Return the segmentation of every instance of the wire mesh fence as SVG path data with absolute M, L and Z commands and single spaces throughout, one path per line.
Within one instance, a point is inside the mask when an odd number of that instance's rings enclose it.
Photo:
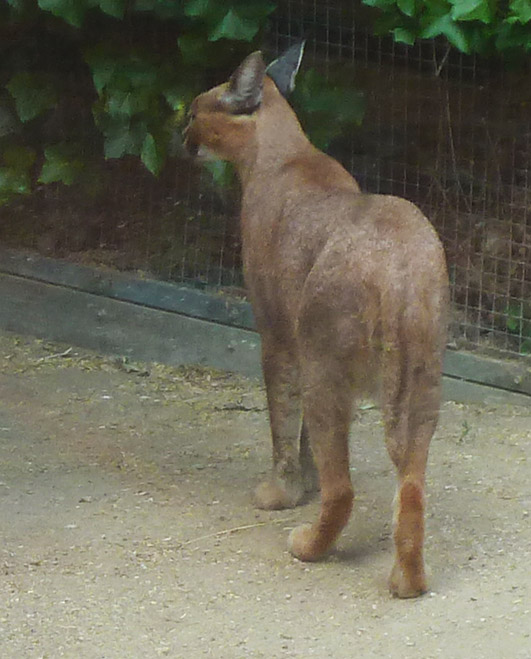
M 511 70 L 451 50 L 445 43 L 423 42 L 411 47 L 375 37 L 346 10 L 346 3 L 317 3 L 294 1 L 286 3 L 286 23 L 279 22 L 277 44 L 295 38 L 305 31 L 314 34 L 308 60 L 325 71 L 342 66 L 351 75 L 352 83 L 365 93 L 367 105 L 363 124 L 351 135 L 344 135 L 329 148 L 352 172 L 366 191 L 401 195 L 417 203 L 433 222 L 445 244 L 451 278 L 454 309 L 452 333 L 455 343 L 521 354 L 531 353 L 531 193 L 529 189 L 531 153 L 531 91 L 529 70 Z
M 362 93 L 366 101 L 362 124 L 331 139 L 326 149 L 352 172 L 365 191 L 403 196 L 418 204 L 434 224 L 445 245 L 451 278 L 453 306 L 452 337 L 454 344 L 517 355 L 531 354 L 531 73 L 528 67 L 510 69 L 450 50 L 444 42 L 423 42 L 411 47 L 372 35 L 357 4 L 342 1 L 282 0 L 272 17 L 266 39 L 265 53 L 271 57 L 301 37 L 308 38 L 304 66 Z M 8 244 L 36 249 L 48 255 L 117 268 L 142 271 L 156 277 L 201 286 L 242 288 L 236 186 L 216 187 L 208 174 L 180 158 L 174 158 L 157 180 L 133 159 L 106 163 L 106 186 L 96 195 L 62 186 L 45 186 L 29 199 L 21 199 L 0 210 L 0 235 Z M 74 94 L 92 93 L 77 89 Z

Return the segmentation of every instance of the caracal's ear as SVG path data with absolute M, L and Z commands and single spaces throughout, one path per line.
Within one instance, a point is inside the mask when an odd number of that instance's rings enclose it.
M 295 78 L 300 66 L 302 59 L 306 41 L 304 40 L 299 43 L 292 46 L 282 55 L 271 63 L 266 69 L 266 73 L 272 78 L 280 92 L 285 97 L 295 88 Z
M 256 110 L 260 104 L 262 99 L 263 84 L 265 73 L 265 64 L 260 50 L 252 53 L 244 60 L 233 74 L 229 80 L 228 87 L 222 98 L 223 104 L 227 107 L 228 111 L 234 114 L 250 114 Z

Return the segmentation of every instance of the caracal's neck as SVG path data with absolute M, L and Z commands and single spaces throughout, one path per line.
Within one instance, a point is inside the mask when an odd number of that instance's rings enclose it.
M 243 189 L 254 179 L 272 176 L 287 162 L 315 150 L 306 136 L 295 114 L 287 102 L 274 87 L 274 83 L 267 78 L 268 85 L 264 86 L 264 100 L 256 116 L 255 132 L 252 140 L 245 150 L 240 161 L 236 165 Z

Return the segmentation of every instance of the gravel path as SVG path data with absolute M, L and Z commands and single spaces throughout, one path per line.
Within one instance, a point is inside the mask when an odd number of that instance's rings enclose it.
M 531 659 L 531 408 L 445 404 L 431 451 L 428 484 L 427 558 L 431 568 L 431 592 L 416 601 L 398 601 L 389 596 L 385 583 L 392 559 L 390 529 L 394 476 L 384 448 L 378 411 L 364 408 L 352 430 L 352 474 L 357 496 L 355 512 L 334 553 L 324 562 L 308 565 L 296 561 L 285 551 L 289 528 L 314 518 L 319 504 L 315 500 L 293 511 L 267 512 L 253 509 L 250 492 L 269 467 L 268 427 L 263 390 L 252 380 L 210 371 L 128 363 L 65 347 L 0 333 L 0 502 L 1 506 L 0 655 L 3 659 L 50 658 L 101 659 L 213 657 L 221 659 L 296 657 L 351 658 Z

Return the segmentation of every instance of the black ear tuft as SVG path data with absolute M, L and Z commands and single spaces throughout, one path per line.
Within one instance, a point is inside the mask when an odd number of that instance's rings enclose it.
M 287 96 L 295 88 L 295 78 L 300 66 L 302 59 L 306 41 L 304 40 L 290 47 L 285 53 L 275 60 L 267 67 L 266 72 L 273 80 L 283 96 Z
M 255 111 L 261 103 L 262 97 L 263 83 L 265 72 L 265 64 L 260 50 L 252 53 L 244 60 L 233 74 L 229 80 L 228 88 L 223 97 L 222 101 L 229 111 L 234 114 L 249 114 Z

